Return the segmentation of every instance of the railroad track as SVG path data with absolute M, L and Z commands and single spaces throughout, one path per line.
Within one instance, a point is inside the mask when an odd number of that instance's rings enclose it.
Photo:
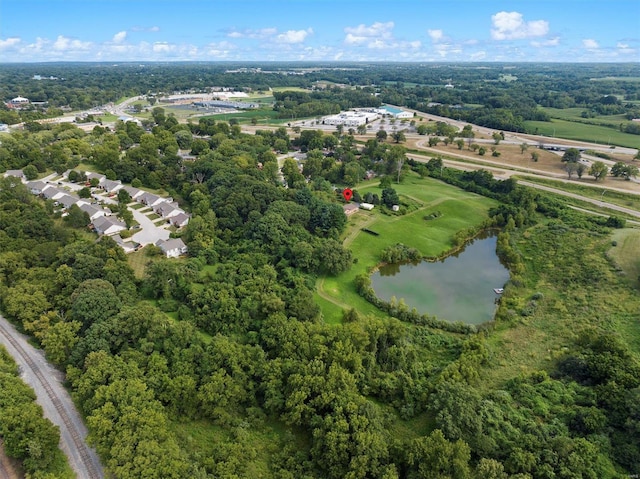
M 78 430 L 71 420 L 67 411 L 38 364 L 32 359 L 22 346 L 6 329 L 4 325 L 0 324 L 0 334 L 5 337 L 8 342 L 20 355 L 41 384 L 54 407 L 58 413 L 72 440 L 76 450 L 87 474 L 86 479 L 103 479 L 103 476 L 94 463 L 87 447 Z M 69 460 L 74 460 L 70 456 Z M 84 478 L 86 476 L 79 475 Z

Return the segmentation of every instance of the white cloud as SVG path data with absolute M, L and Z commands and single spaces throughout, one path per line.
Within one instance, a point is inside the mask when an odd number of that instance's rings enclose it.
M 251 29 L 239 30 L 235 30 L 228 33 L 227 36 L 231 38 L 240 38 L 263 39 L 272 37 L 278 33 L 277 28 L 270 27 L 268 28 L 259 29 L 255 30 Z
M 114 35 L 112 41 L 115 43 L 121 43 L 126 39 L 127 33 L 126 31 L 120 31 Z
M 346 27 L 344 30 L 347 35 L 344 40 L 346 44 L 355 45 L 369 43 L 377 44 L 384 40 L 388 40 L 392 38 L 392 31 L 394 27 L 394 22 L 388 22 L 384 23 L 380 22 L 376 22 L 369 26 L 362 24 L 355 27 Z
M 584 39 L 583 38 L 582 43 L 585 48 L 590 50 L 594 50 L 599 48 L 599 46 L 598 42 L 593 39 Z
M 6 39 L 0 39 L 0 50 L 8 49 L 17 45 L 22 41 L 19 37 L 10 37 Z
M 482 60 L 486 58 L 486 52 L 484 51 L 477 51 L 479 52 L 475 52 L 469 56 L 472 61 L 478 61 Z
M 627 43 L 618 42 L 616 46 L 618 52 L 622 54 L 633 54 L 637 51 L 635 49 L 630 47 Z
M 509 12 L 501 11 L 491 17 L 492 21 L 491 37 L 495 40 L 506 40 L 521 39 L 544 36 L 549 32 L 549 25 L 547 21 L 543 20 L 538 20 L 525 22 L 521 13 L 517 12 Z
M 232 43 L 225 41 L 215 43 L 211 43 L 206 46 L 204 53 L 208 56 L 212 56 L 218 58 L 226 58 L 230 56 L 231 51 L 235 50 L 236 46 Z
M 292 44 L 301 43 L 305 40 L 308 35 L 313 34 L 312 28 L 308 28 L 307 30 L 290 30 L 284 33 L 279 34 L 276 38 L 278 42 Z
M 139 26 L 139 25 L 131 28 L 130 30 L 136 32 L 156 32 L 160 31 L 160 27 L 156 26 L 147 27 Z
M 167 42 L 154 42 L 152 49 L 154 53 L 167 53 L 172 51 L 175 50 L 175 45 L 173 45 Z
M 53 42 L 52 48 L 57 51 L 61 52 L 68 51 L 85 51 L 90 49 L 93 43 L 89 42 L 85 42 L 60 35 L 59 35 L 54 43 Z
M 560 43 L 560 37 L 553 37 L 553 38 L 543 41 L 533 41 L 532 40 L 531 45 L 535 47 L 539 47 L 558 46 Z
M 427 31 L 429 36 L 433 42 L 438 42 L 442 40 L 443 38 L 443 31 L 440 29 L 430 29 Z
M 375 50 L 386 50 L 395 49 L 400 54 L 406 50 L 415 50 L 421 47 L 421 41 L 409 41 L 396 39 L 393 34 L 394 22 L 376 22 L 368 26 L 363 24 L 353 27 L 346 27 L 344 30 L 346 34 L 344 41 L 345 45 L 360 46 L 365 46 L 370 49 Z M 362 60 L 366 58 L 354 58 L 357 60 Z

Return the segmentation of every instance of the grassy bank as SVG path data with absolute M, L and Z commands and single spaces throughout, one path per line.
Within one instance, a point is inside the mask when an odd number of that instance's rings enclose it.
M 629 208 L 635 209 L 640 211 L 640 195 L 605 189 L 605 186 L 611 186 L 611 183 L 619 180 L 611 179 L 605 180 L 605 182 L 595 182 L 591 179 L 581 180 L 589 183 L 571 182 L 566 182 L 524 175 L 520 177 L 528 182 L 548 186 L 596 200 L 603 200 L 610 203 Z
M 331 323 L 340 322 L 342 308 L 354 308 L 363 314 L 385 315 L 359 296 L 355 288 L 354 280 L 357 275 L 368 272 L 380 262 L 380 254 L 384 248 L 399 243 L 418 249 L 424 256 L 438 256 L 452 247 L 451 239 L 456 232 L 479 224 L 486 218 L 488 209 L 496 204 L 493 200 L 450 186 L 433 179 L 410 176 L 400 184 L 393 185 L 400 196 L 401 202 L 408 205 L 408 213 L 400 216 L 383 213 L 380 206 L 371 211 L 360 211 L 351 217 L 344 238 L 344 244 L 352 250 L 355 262 L 350 270 L 334 277 L 328 276 L 319 278 L 317 285 L 318 295 L 323 299 L 319 303 L 327 322 Z M 371 192 L 381 195 L 381 190 L 377 181 L 364 184 L 356 188 L 361 195 Z M 441 214 L 437 219 L 425 220 L 425 216 L 437 211 Z M 377 236 L 364 232 L 364 228 L 379 234 Z

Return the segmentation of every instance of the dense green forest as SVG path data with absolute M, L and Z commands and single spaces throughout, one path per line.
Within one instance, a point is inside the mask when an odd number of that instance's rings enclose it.
M 16 177 L 0 178 L 0 300 L 3 312 L 36 339 L 50 360 L 66 372 L 74 397 L 88 421 L 90 440 L 116 478 L 251 477 L 300 478 L 620 478 L 640 472 L 640 360 L 637 282 L 621 275 L 607 255 L 612 229 L 625 223 L 614 218 L 588 217 L 510 180 L 500 181 L 483 171 L 467 173 L 445 168 L 437 158 L 426 165 L 406 161 L 403 146 L 373 139 L 361 146 L 349 135 L 306 131 L 291 139 L 286 129 L 245 134 L 235 125 L 209 119 L 183 125 L 157 111 L 151 131 L 120 121 L 113 131 L 98 126 L 88 134 L 71 125 L 39 126 L 1 137 L 0 169 L 30 168 L 35 174 L 86 167 L 152 189 L 163 188 L 194 215 L 186 228 L 176 233 L 189 247 L 189 257 L 176 260 L 160 258 L 147 246 L 149 261 L 142 276 L 136 276 L 121 248 L 109 237 L 100 238 L 60 217 L 51 202 L 34 197 Z M 369 169 L 385 177 L 381 197 L 392 198 L 392 182 L 426 175 L 500 202 L 486 213 L 484 225 L 500 228 L 497 251 L 512 273 L 495 321 L 476 330 L 415 321 L 405 308 L 388 308 L 378 317 L 347 309 L 340 324 L 326 324 L 314 296 L 316 278 L 349 270 L 355 258 L 340 240 L 348 226 L 340 196 L 331 184 L 355 185 Z M 308 151 L 302 172 L 291 158 L 281 168 L 287 188 L 279 178 L 276 152 L 294 147 Z M 176 153 L 187 146 L 197 159 L 184 162 Z M 362 72 L 332 72 L 336 81 Z M 392 82 L 404 81 L 400 67 Z M 452 247 L 466 235 L 450 239 Z M 13 74 L 32 74 L 16 67 Z M 439 73 L 451 77 L 451 66 Z M 120 76 L 123 87 L 130 75 Z

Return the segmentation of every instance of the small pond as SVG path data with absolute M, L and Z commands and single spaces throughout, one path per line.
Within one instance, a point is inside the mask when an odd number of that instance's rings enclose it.
M 452 322 L 458 321 L 469 324 L 479 324 L 492 320 L 496 309 L 495 299 L 499 296 L 494 292 L 494 288 L 502 288 L 509 278 L 509 272 L 501 263 L 496 253 L 497 236 L 492 233 L 486 233 L 467 244 L 464 249 L 438 262 L 423 261 L 416 264 L 392 264 L 383 266 L 371 276 L 372 286 L 378 297 L 388 302 L 394 295 L 398 300 L 402 297 L 410 309 L 415 307 L 419 313 L 432 315 L 440 319 Z

